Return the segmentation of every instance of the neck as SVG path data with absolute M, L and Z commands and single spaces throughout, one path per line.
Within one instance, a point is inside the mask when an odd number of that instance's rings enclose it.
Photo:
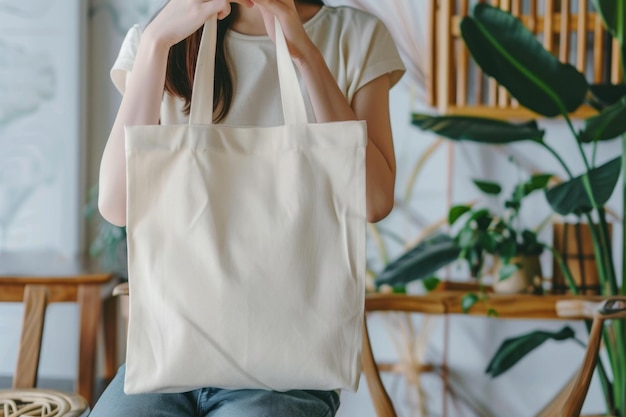
M 266 30 L 262 16 L 259 10 L 259 6 L 256 5 L 251 8 L 243 7 L 233 4 L 233 11 L 235 14 L 235 19 L 232 26 L 232 30 L 245 35 L 260 36 L 267 35 Z M 303 24 L 310 19 L 320 10 L 320 6 L 304 3 L 295 2 L 296 8 L 302 22 Z

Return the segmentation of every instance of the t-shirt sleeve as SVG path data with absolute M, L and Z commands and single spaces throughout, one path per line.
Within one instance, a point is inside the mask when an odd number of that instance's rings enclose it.
M 116 88 L 123 94 L 125 91 L 127 74 L 132 70 L 138 47 L 141 34 L 141 29 L 139 25 L 133 25 L 127 33 L 123 41 L 117 58 L 114 63 L 110 73 L 111 78 Z
M 360 26 L 356 35 L 360 42 L 357 52 L 357 59 L 350 60 L 354 67 L 348 70 L 354 75 L 348 92 L 350 100 L 360 88 L 377 78 L 385 74 L 389 74 L 391 86 L 395 85 L 399 81 L 406 70 L 395 43 L 387 28 L 378 18 L 368 15 L 366 19 L 356 26 Z

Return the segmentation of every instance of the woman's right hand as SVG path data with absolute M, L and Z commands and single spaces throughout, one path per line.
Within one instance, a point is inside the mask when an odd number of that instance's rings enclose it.
M 231 11 L 231 3 L 238 3 L 245 7 L 253 7 L 252 0 L 169 0 L 168 2 L 149 25 L 145 29 L 144 34 L 165 47 L 169 48 L 192 34 L 214 15 L 219 19 L 223 19 L 229 15 Z

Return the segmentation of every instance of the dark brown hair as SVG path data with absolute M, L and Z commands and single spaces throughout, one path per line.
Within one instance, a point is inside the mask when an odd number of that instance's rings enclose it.
M 169 52 L 165 84 L 165 91 L 175 96 L 182 98 L 185 102 L 184 109 L 185 113 L 189 114 L 194 75 L 202 32 L 202 27 L 187 38 L 173 46 Z M 214 121 L 218 122 L 224 119 L 230 110 L 234 94 L 234 86 L 232 76 L 229 69 L 229 65 L 224 40 L 226 32 L 231 28 L 237 13 L 237 5 L 233 4 L 233 12 L 223 20 L 218 21 L 215 70 L 214 99 Z M 300 2 L 323 6 L 323 0 L 296 0 Z

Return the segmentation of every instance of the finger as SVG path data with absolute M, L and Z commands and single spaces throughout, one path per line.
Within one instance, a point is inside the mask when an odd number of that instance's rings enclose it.
M 229 15 L 231 11 L 230 0 L 210 0 L 208 1 L 204 1 L 199 5 L 200 9 L 201 15 L 208 19 L 212 16 L 218 15 L 216 16 L 221 19 Z
M 230 2 L 226 2 L 226 4 L 225 8 L 218 12 L 217 17 L 219 20 L 223 20 L 224 19 L 230 14 L 232 10 L 231 7 Z

